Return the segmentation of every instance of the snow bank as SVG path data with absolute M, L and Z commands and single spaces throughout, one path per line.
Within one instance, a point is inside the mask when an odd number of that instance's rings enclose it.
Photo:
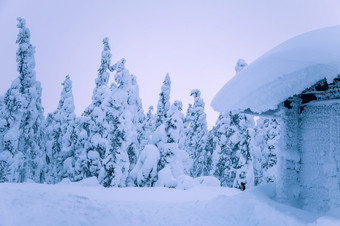
M 221 182 L 216 178 L 212 176 L 203 176 L 195 178 L 185 175 L 182 175 L 177 178 L 177 184 L 176 188 L 185 190 L 198 187 L 220 187 Z
M 313 85 L 320 80 L 326 78 L 329 82 L 340 74 L 340 26 L 335 26 L 310 32 L 300 35 L 285 42 L 274 48 L 268 52 L 238 73 L 221 89 L 212 101 L 211 105 L 215 110 L 220 112 L 229 111 L 241 111 L 249 108 L 254 112 L 261 113 L 270 110 L 276 109 L 278 105 L 289 97 L 299 93 Z
M 0 206 L 0 225 L 6 226 L 27 225 L 52 225 L 146 225 L 150 226 L 157 225 L 242 225 L 340 225 L 340 215 L 338 210 L 322 215 L 315 214 L 278 203 L 270 198 L 275 195 L 274 185 L 260 187 L 241 192 L 237 189 L 221 187 L 197 187 L 187 190 L 172 189 L 159 187 L 153 188 L 104 188 L 100 186 L 93 187 L 81 186 L 77 183 L 52 185 L 29 183 L 14 184 L 8 183 L 1 183 L 0 188 L 1 199 Z

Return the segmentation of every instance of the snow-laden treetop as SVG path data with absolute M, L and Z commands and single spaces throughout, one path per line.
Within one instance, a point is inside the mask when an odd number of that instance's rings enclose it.
M 326 78 L 330 83 L 340 72 L 340 26 L 335 26 L 309 32 L 290 39 L 274 48 L 259 58 L 234 76 L 218 93 L 212 101 L 211 105 L 215 110 L 220 112 L 229 111 L 242 111 L 249 108 L 252 112 L 260 113 L 277 109 L 279 104 L 289 97 L 299 93 L 313 85 L 320 80 Z

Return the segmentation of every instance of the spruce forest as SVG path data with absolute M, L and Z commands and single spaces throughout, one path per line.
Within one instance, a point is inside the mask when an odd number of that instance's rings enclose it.
M 106 37 L 102 40 L 103 49 L 98 61 L 99 67 L 91 102 L 79 117 L 75 115 L 71 76 L 67 75 L 62 83 L 59 103 L 56 110 L 45 116 L 43 107 L 41 103 L 42 87 L 36 79 L 34 54 L 36 49 L 30 42 L 30 33 L 23 18 L 18 18 L 17 26 L 19 30 L 16 42 L 19 46 L 16 55 L 18 76 L 4 95 L 0 97 L 0 182 L 22 182 L 33 181 L 37 183 L 55 184 L 67 178 L 71 181 L 78 181 L 90 177 L 96 177 L 99 183 L 105 187 L 123 187 L 130 186 L 145 187 L 158 186 L 185 189 L 193 183 L 219 183 L 223 186 L 236 188 L 243 190 L 261 184 L 275 181 L 276 169 L 276 143 L 279 137 L 279 122 L 271 118 L 255 118 L 251 115 L 229 112 L 221 113 L 212 129 L 208 130 L 207 126 L 204 101 L 200 90 L 194 89 L 190 94 L 193 102 L 188 107 L 185 114 L 180 99 L 170 104 L 171 86 L 170 74 L 166 75 L 160 89 L 159 100 L 156 108 L 150 107 L 146 112 L 143 108 L 138 89 L 137 78 L 125 68 L 125 59 L 112 63 L 109 41 Z M 235 68 L 236 74 L 248 65 L 243 60 L 239 60 Z M 114 76 L 114 83 L 108 84 L 110 76 Z

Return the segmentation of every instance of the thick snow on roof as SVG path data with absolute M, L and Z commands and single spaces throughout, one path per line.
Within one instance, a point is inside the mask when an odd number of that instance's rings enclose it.
M 234 76 L 218 93 L 212 101 L 211 105 L 215 110 L 220 112 L 229 111 L 241 111 L 249 109 L 254 112 L 261 113 L 269 110 L 273 110 L 277 109 L 278 105 L 289 97 L 299 93 L 313 85 L 320 80 L 325 78 L 330 81 L 340 74 L 340 26 L 335 26 L 309 32 L 298 36 L 280 44 L 259 58 Z

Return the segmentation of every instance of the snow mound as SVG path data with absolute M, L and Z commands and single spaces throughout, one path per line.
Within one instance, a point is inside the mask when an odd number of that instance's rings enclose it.
M 289 97 L 299 93 L 325 78 L 330 82 L 340 74 L 340 26 L 335 26 L 309 32 L 298 36 L 287 41 L 279 45 L 268 52 L 238 73 L 220 90 L 212 101 L 211 105 L 215 110 L 220 112 L 231 111 L 241 111 L 249 109 L 254 112 L 261 113 L 269 110 L 273 110 L 277 109 L 278 105 Z
M 212 186 L 219 187 L 221 183 L 220 182 L 216 177 L 210 176 L 200 176 L 202 177 L 198 177 L 194 179 L 196 183 L 202 186 Z
M 185 175 L 184 174 L 177 177 L 177 184 L 176 188 L 186 190 L 197 187 L 220 187 L 220 181 L 216 178 L 212 176 L 203 176 L 195 178 L 189 177 L 191 176 Z
M 166 165 L 163 169 L 158 172 L 158 180 L 155 185 L 161 187 L 175 188 L 177 186 L 177 182 L 176 178 L 174 178 L 171 167 L 170 165 Z
M 183 174 L 184 175 L 180 175 L 177 179 L 177 187 L 175 188 L 180 189 L 186 190 L 191 188 L 195 186 L 196 186 L 196 181 L 191 177 L 187 175 Z
M 77 182 L 72 182 L 68 179 L 70 178 L 64 178 L 60 183 L 59 181 L 58 185 L 74 185 L 84 187 L 102 187 L 99 183 L 97 178 L 95 177 L 89 177 Z

